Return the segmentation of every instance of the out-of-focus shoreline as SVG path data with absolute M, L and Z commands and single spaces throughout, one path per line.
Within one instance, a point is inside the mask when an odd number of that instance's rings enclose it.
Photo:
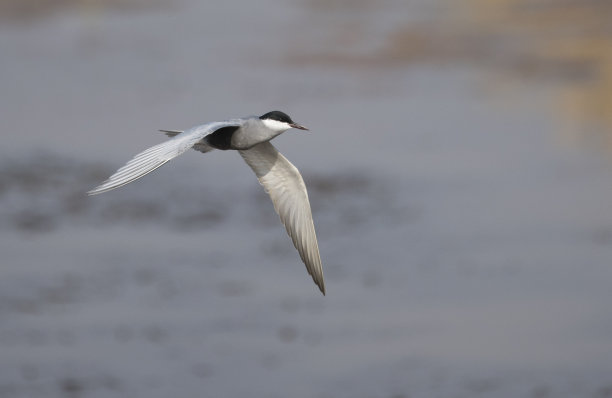
M 0 19 L 4 22 L 10 22 L 17 23 L 34 20 L 50 16 L 63 11 L 81 11 L 86 14 L 110 9 L 117 12 L 126 12 L 144 9 L 161 5 L 163 0 L 55 0 L 0 0 Z

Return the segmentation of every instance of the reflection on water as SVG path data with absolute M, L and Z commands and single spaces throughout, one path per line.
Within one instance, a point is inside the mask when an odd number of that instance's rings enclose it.
M 561 110 L 560 114 L 574 117 L 579 123 L 566 131 L 577 141 L 604 147 L 612 151 L 612 31 L 611 27 L 612 3 L 608 1 L 591 0 L 577 1 L 547 1 L 509 0 L 501 1 L 469 0 L 469 11 L 460 13 L 467 23 L 477 34 L 511 39 L 513 47 L 509 61 L 514 69 L 526 76 L 541 79 L 553 77 L 562 88 L 559 106 Z M 494 55 L 509 51 L 504 49 L 494 51 Z
M 322 65 L 355 68 L 400 67 L 416 63 L 473 64 L 501 72 L 500 79 L 525 79 L 531 84 L 552 84 L 559 88 L 558 103 L 562 134 L 570 135 L 573 141 L 603 146 L 612 151 L 612 32 L 610 20 L 612 13 L 612 2 L 596 0 L 548 1 L 510 0 L 471 0 L 464 2 L 442 2 L 420 20 L 414 21 L 409 18 L 408 5 L 394 7 L 396 14 L 406 14 L 406 22 L 398 22 L 388 31 L 373 28 L 379 22 L 370 16 L 377 14 L 370 1 L 351 5 L 351 13 L 346 13 L 343 1 L 327 2 L 310 1 L 310 5 L 315 12 L 337 14 L 339 21 L 334 27 L 327 42 L 320 42 L 320 47 L 310 52 L 296 52 L 287 58 L 294 64 L 310 63 Z M 384 37 L 381 41 L 364 47 L 368 37 L 378 34 Z

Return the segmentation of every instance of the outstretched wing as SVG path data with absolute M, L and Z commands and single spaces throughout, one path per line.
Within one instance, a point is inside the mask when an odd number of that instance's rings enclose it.
M 214 148 L 206 143 L 205 139 L 202 139 L 194 144 L 192 147 L 195 150 L 204 153 L 208 152 L 216 148 Z M 160 130 L 162 129 L 158 130 L 171 138 L 183 133 L 183 131 L 177 130 Z
M 276 149 L 270 142 L 264 142 L 249 149 L 239 151 L 242 157 L 255 173 L 264 188 L 271 198 L 275 209 L 284 225 L 309 273 L 321 291 L 325 296 L 325 287 L 321 262 L 310 205 L 306 188 L 298 169 L 281 154 Z
M 176 157 L 191 148 L 207 135 L 223 127 L 234 126 L 240 126 L 241 122 L 238 118 L 234 120 L 219 122 L 214 122 L 198 126 L 175 135 L 174 137 L 167 141 L 152 147 L 138 154 L 124 166 L 122 167 L 99 186 L 87 192 L 89 195 L 93 195 L 105 192 L 120 187 L 138 179 L 160 167 L 170 160 Z

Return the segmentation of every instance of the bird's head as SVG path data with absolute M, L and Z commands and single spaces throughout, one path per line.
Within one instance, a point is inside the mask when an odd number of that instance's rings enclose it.
M 303 130 L 307 130 L 309 129 L 292 121 L 292 120 L 288 115 L 283 112 L 279 111 L 271 111 L 259 117 L 260 120 L 269 128 L 273 130 L 282 132 L 292 128 Z

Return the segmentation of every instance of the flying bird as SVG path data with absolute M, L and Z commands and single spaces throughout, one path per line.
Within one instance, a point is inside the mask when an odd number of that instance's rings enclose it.
M 237 150 L 256 175 L 260 183 L 269 195 L 278 214 L 309 273 L 320 290 L 325 296 L 325 287 L 319 250 L 306 187 L 298 169 L 290 163 L 269 141 L 289 129 L 309 130 L 305 127 L 296 123 L 286 114 L 280 111 L 272 111 L 258 117 L 253 116 L 203 124 L 184 131 L 172 130 L 162 130 L 170 139 L 138 154 L 101 184 L 87 193 L 91 195 L 103 193 L 130 183 L 153 171 L 191 148 L 204 153 L 215 149 L 224 150 Z

